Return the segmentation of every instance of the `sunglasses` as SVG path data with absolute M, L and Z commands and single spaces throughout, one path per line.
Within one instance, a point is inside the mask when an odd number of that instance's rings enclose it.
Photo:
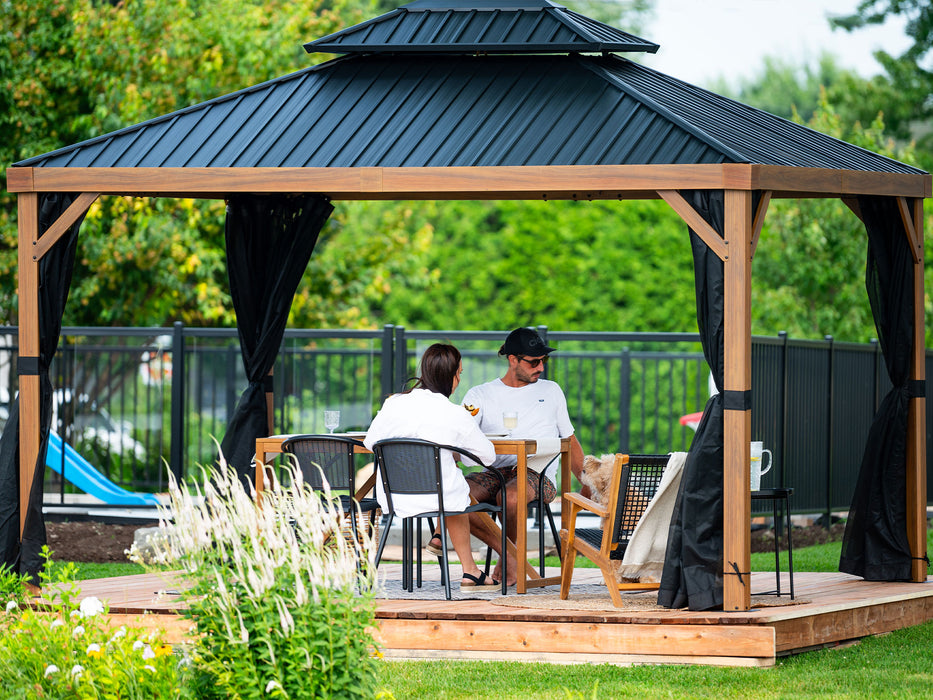
M 549 357 L 545 356 L 541 358 L 533 359 L 529 359 L 523 356 L 517 355 L 520 361 L 525 361 L 530 367 L 534 368 L 540 365 L 545 365 L 548 363 Z

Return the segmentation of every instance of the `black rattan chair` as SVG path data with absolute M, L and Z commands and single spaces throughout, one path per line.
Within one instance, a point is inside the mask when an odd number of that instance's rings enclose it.
M 357 485 L 355 475 L 354 454 L 356 448 L 366 449 L 360 441 L 345 436 L 333 435 L 296 435 L 282 442 L 282 453 L 295 456 L 304 481 L 317 491 L 323 491 L 325 480 L 333 493 L 340 497 L 341 507 L 349 519 L 354 543 L 360 542 L 357 526 L 357 513 L 369 513 L 369 521 L 367 525 L 372 531 L 379 506 L 375 498 L 356 498 Z
M 394 514 L 393 496 L 404 494 L 437 494 L 439 508 L 402 519 L 403 585 L 409 592 L 413 592 L 413 525 L 418 521 L 420 534 L 420 518 L 438 518 L 440 522 L 440 532 L 446 535 L 446 516 L 475 512 L 499 513 L 501 518 L 502 552 L 506 551 L 506 526 L 504 509 L 496 504 L 477 503 L 461 511 L 447 511 L 444 506 L 441 461 L 441 450 L 446 450 L 466 456 L 478 464 L 482 463 L 476 456 L 461 448 L 413 438 L 394 438 L 376 442 L 373 448 L 376 458 L 376 467 L 385 491 L 388 508 L 387 519 L 376 556 L 376 564 L 380 563 Z M 441 565 L 446 598 L 451 599 L 447 539 L 445 535 L 442 540 Z M 506 580 L 503 575 L 502 593 L 507 594 Z M 502 480 L 499 471 L 486 467 Z

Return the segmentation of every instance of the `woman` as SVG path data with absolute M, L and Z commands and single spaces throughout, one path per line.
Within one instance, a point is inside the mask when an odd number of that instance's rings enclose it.
M 369 450 L 380 440 L 391 438 L 416 438 L 460 447 L 473 453 L 485 464 L 491 464 L 495 457 L 494 446 L 484 435 L 469 413 L 448 399 L 459 384 L 462 367 L 460 352 L 452 345 L 434 344 L 425 351 L 421 363 L 421 373 L 410 390 L 388 397 L 370 425 L 364 443 Z M 474 560 L 470 542 L 469 516 L 465 514 L 445 516 L 447 530 L 462 567 L 461 587 L 496 586 L 500 584 L 479 570 Z M 449 451 L 443 450 L 441 456 L 445 509 L 462 510 L 470 506 L 470 492 L 466 479 Z M 392 496 L 396 515 L 403 518 L 438 509 L 437 494 L 402 495 Z M 380 505 L 386 510 L 387 504 L 381 481 L 377 479 L 376 494 Z

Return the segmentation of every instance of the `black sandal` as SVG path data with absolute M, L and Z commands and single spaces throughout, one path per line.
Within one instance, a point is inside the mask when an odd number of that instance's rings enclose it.
M 469 580 L 466 582 L 461 581 L 460 588 L 481 587 L 494 587 L 501 586 L 501 582 L 496 581 L 489 576 L 487 576 L 485 572 L 481 572 L 478 577 L 465 573 L 461 577 Z
M 438 556 L 442 556 L 443 552 L 442 548 L 443 544 L 439 536 L 437 535 L 433 535 L 425 547 L 425 550 L 433 555 Z M 436 546 L 434 543 L 436 540 L 438 543 Z

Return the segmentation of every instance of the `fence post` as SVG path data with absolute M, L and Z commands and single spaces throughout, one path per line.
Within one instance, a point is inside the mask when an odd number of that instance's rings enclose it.
M 407 360 L 407 341 L 405 335 L 405 328 L 402 326 L 396 326 L 395 345 L 395 371 L 393 381 L 393 389 L 388 393 L 395 393 L 402 390 L 405 382 L 408 377 Z
M 631 349 L 625 346 L 621 353 L 620 373 L 619 426 L 619 452 L 628 452 L 630 441 L 631 365 Z
M 380 394 L 380 405 L 382 399 L 394 393 L 393 368 L 393 360 L 394 356 L 393 347 L 393 332 L 394 326 L 391 324 L 384 324 L 381 346 L 380 377 L 381 396 Z
M 834 404 L 833 400 L 834 380 L 834 339 L 832 335 L 825 335 L 825 339 L 829 344 L 828 352 L 827 415 L 827 432 L 826 497 L 825 528 L 830 530 L 832 523 L 832 491 L 833 481 L 832 477 L 833 467 L 833 412 Z
M 177 482 L 181 481 L 184 469 L 185 444 L 184 440 L 185 414 L 185 378 L 186 374 L 185 349 L 183 330 L 184 326 L 183 322 L 174 322 L 173 327 L 172 356 L 171 424 L 171 436 L 170 463 L 173 475 Z
M 784 460 L 788 450 L 787 433 L 787 421 L 789 409 L 788 392 L 788 386 L 789 382 L 788 373 L 788 336 L 787 332 L 783 330 L 778 332 L 778 337 L 782 340 L 781 371 L 782 395 L 782 401 L 780 435 L 781 454 L 780 467 L 777 483 L 780 487 L 785 487 L 786 483 L 786 478 Z
M 547 337 L 548 327 L 545 325 L 538 325 L 536 329 L 546 346 L 547 342 Z M 548 365 L 544 364 L 542 369 L 543 369 L 542 373 L 541 378 L 548 379 Z

